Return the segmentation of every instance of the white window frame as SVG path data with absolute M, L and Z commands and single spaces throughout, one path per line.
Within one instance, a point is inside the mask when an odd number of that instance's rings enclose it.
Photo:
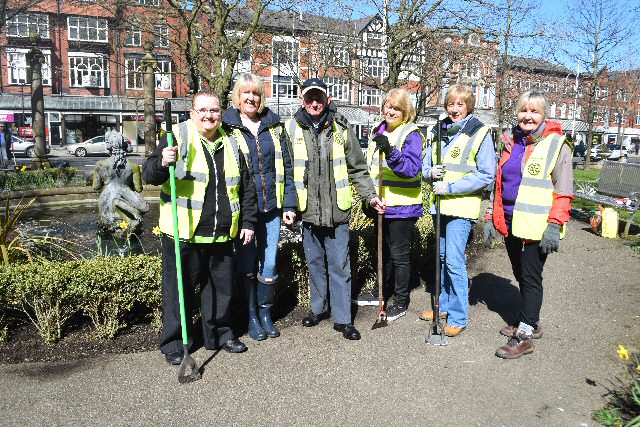
M 164 25 L 155 25 L 154 28 L 154 47 L 161 48 L 168 48 L 170 43 L 169 42 L 169 30 L 168 26 Z
M 105 19 L 77 16 L 70 16 L 67 18 L 68 40 L 79 41 L 86 41 L 104 43 L 108 43 L 108 21 Z M 82 37 L 82 32 L 86 32 L 86 37 Z M 95 32 L 95 37 L 92 37 L 92 32 Z M 75 32 L 75 37 L 71 34 Z
M 154 74 L 155 84 L 156 91 L 167 92 L 172 92 L 172 63 L 170 58 L 164 57 L 158 57 L 157 60 L 157 68 Z
M 143 70 L 140 69 L 141 64 L 140 63 L 142 59 L 141 57 L 133 57 L 125 56 L 125 88 L 128 90 L 143 90 Z
M 336 77 L 325 77 L 324 81 L 327 85 L 328 94 L 333 100 L 338 101 L 348 101 L 350 92 L 349 87 L 349 81 L 350 80 Z
M 558 91 L 558 85 L 557 81 L 554 81 L 553 84 L 553 89 L 554 93 L 557 93 Z
M 142 46 L 142 33 L 141 29 L 134 26 L 127 26 L 125 33 L 125 46 Z
M 326 40 L 321 48 L 321 53 L 325 63 L 328 66 L 349 66 L 349 52 L 345 46 L 328 40 Z
M 360 105 L 362 106 L 377 107 L 381 107 L 383 96 L 383 92 L 377 89 L 363 88 L 360 92 Z
M 20 13 L 15 15 L 9 20 L 6 21 L 7 35 L 9 37 L 14 37 L 27 38 L 32 30 L 37 32 L 42 39 L 50 39 L 50 35 L 49 16 L 45 14 L 31 13 Z
M 142 6 L 155 7 L 159 7 L 160 5 L 161 0 L 137 0 L 138 4 Z
M 281 66 L 293 67 L 297 69 L 300 59 L 300 44 L 297 39 L 290 37 L 274 37 L 272 43 L 272 50 L 273 66 L 277 67 L 278 61 L 279 60 Z
M 8 79 L 10 85 L 24 85 L 29 84 L 28 79 L 30 65 L 26 59 L 29 49 L 17 48 L 6 48 L 7 57 Z M 51 51 L 47 49 L 43 49 L 42 52 L 45 58 L 45 63 L 42 64 L 42 86 L 52 86 L 51 67 Z
M 383 78 L 386 74 L 386 60 L 382 58 L 368 58 L 366 64 L 366 72 L 369 77 L 378 78 Z
M 640 125 L 640 110 L 637 111 L 636 121 L 636 125 Z
M 108 60 L 102 55 L 92 53 L 80 52 L 71 52 L 68 54 L 69 60 L 69 83 L 70 87 L 74 87 L 81 88 L 85 87 L 98 88 L 109 88 L 109 67 Z M 75 78 L 79 76 L 78 71 L 86 69 L 79 81 L 74 82 Z M 78 65 L 82 65 L 82 68 L 78 69 Z
M 272 98 L 275 99 L 277 98 L 282 99 L 298 99 L 298 90 L 299 86 L 290 76 L 282 75 L 276 75 L 272 77 Z

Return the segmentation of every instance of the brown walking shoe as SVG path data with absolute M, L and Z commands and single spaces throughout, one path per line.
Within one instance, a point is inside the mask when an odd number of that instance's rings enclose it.
M 420 319 L 427 321 L 432 321 L 434 316 L 434 314 L 433 310 L 424 310 L 419 316 Z M 448 313 L 444 312 L 440 312 L 439 315 L 441 319 L 446 319 Z
M 510 337 L 506 345 L 503 346 L 498 349 L 495 354 L 498 357 L 505 359 L 515 359 L 520 357 L 525 354 L 529 354 L 533 352 L 534 346 L 532 337 L 525 335 L 521 333 L 517 333 L 516 335 Z
M 445 335 L 449 337 L 454 337 L 460 334 L 465 328 L 466 327 L 458 327 L 454 326 L 446 325 L 444 329 Z
M 518 329 L 517 326 L 513 326 L 507 325 L 500 330 L 500 334 L 504 336 L 510 337 L 515 335 L 516 334 Z M 544 332 L 540 325 L 533 331 L 533 336 L 532 334 L 533 339 L 539 339 L 542 337 Z

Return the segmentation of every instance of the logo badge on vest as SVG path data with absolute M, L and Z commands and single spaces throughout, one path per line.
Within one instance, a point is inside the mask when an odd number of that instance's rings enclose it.
M 452 158 L 456 158 L 460 156 L 461 152 L 461 151 L 460 147 L 454 147 L 451 151 L 451 156 Z
M 528 169 L 529 174 L 533 176 L 537 176 L 541 171 L 541 166 L 540 164 L 536 162 L 529 165 L 527 169 Z

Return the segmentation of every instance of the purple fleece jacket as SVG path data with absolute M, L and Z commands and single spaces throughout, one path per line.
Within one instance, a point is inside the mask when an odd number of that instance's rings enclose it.
M 419 132 L 415 131 L 408 135 L 400 151 L 394 146 L 390 155 L 386 158 L 387 166 L 398 176 L 404 178 L 414 178 L 420 174 L 422 164 L 421 157 L 423 145 L 423 141 Z M 385 216 L 388 219 L 413 218 L 420 218 L 423 214 L 422 203 L 414 205 L 398 206 L 387 206 Z M 377 130 L 375 130 L 374 137 L 378 134 L 382 134 L 386 128 L 386 122 L 383 122 Z

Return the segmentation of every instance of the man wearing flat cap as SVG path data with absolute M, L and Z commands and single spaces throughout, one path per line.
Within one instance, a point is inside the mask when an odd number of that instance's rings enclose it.
M 349 221 L 352 202 L 351 182 L 363 200 L 380 212 L 384 212 L 386 203 L 378 198 L 368 172 L 367 164 L 355 133 L 344 116 L 339 113 L 328 96 L 326 84 L 320 78 L 311 78 L 304 82 L 301 89 L 301 107 L 285 125 L 291 144 L 294 169 L 293 178 L 296 188 L 303 226 L 303 245 L 310 277 L 311 312 L 302 321 L 303 326 L 312 327 L 332 315 L 335 330 L 341 332 L 347 340 L 360 340 L 360 334 L 353 324 L 351 313 L 351 274 L 349 254 Z

